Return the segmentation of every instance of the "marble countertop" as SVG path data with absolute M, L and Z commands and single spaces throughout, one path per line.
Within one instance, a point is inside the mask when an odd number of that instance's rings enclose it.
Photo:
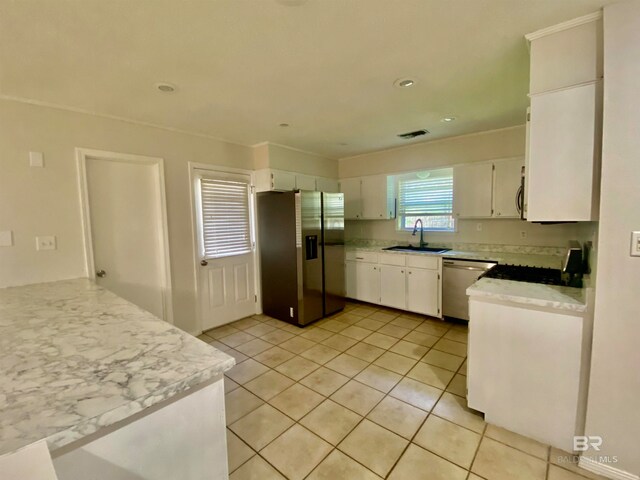
M 531 283 L 489 278 L 481 278 L 466 290 L 467 295 L 474 297 L 483 297 L 501 301 L 509 302 L 526 305 L 537 306 L 581 313 L 587 311 L 586 298 L 586 289 Z
M 489 251 L 451 250 L 441 253 L 427 252 L 394 251 L 388 250 L 384 250 L 384 247 L 380 246 L 347 245 L 346 250 L 351 250 L 366 251 L 389 254 L 420 255 L 434 255 L 446 258 L 468 259 L 494 261 L 502 264 L 523 265 L 538 267 L 554 268 L 557 269 L 561 268 L 563 257 L 559 255 L 554 255 L 535 253 L 503 252 Z
M 0 289 L 0 455 L 45 438 L 51 450 L 64 446 L 216 377 L 236 364 L 233 358 L 85 279 L 76 279 L 56 282 Z

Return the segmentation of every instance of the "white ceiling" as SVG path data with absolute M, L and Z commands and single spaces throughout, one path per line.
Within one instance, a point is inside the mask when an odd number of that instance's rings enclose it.
M 528 53 L 523 34 L 592 12 L 611 0 L 305 0 L 0 0 L 0 94 L 62 105 L 205 134 L 248 145 L 268 140 L 336 158 L 405 144 L 396 134 L 426 127 L 432 134 L 418 141 L 522 124 L 527 101 Z M 418 84 L 402 91 L 391 85 L 397 77 L 414 76 Z M 168 81 L 178 86 L 178 92 L 166 95 L 154 89 L 155 82 Z M 457 121 L 448 125 L 439 121 L 445 115 L 457 116 Z M 277 126 L 286 121 L 290 128 Z

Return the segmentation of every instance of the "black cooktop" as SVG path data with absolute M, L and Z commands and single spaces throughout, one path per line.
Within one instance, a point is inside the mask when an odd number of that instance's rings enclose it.
M 557 269 L 517 265 L 499 264 L 482 275 L 482 277 L 518 281 L 533 283 L 537 283 L 553 285 L 562 285 L 561 270 Z

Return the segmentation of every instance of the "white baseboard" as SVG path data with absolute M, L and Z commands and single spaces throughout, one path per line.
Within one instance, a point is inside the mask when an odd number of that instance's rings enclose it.
M 601 475 L 614 480 L 640 480 L 640 476 L 615 468 L 608 464 L 604 464 L 587 457 L 581 456 L 579 459 L 578 466 L 593 473 Z

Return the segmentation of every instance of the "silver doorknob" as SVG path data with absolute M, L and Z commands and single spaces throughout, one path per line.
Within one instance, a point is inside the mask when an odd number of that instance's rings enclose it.
M 202 266 L 206 266 L 208 265 L 208 261 L 203 259 L 203 261 L 202 259 L 200 263 L 201 265 Z
M 96 276 L 100 277 L 101 278 L 105 277 L 106 276 L 106 272 L 103 270 L 99 270 L 96 272 Z

